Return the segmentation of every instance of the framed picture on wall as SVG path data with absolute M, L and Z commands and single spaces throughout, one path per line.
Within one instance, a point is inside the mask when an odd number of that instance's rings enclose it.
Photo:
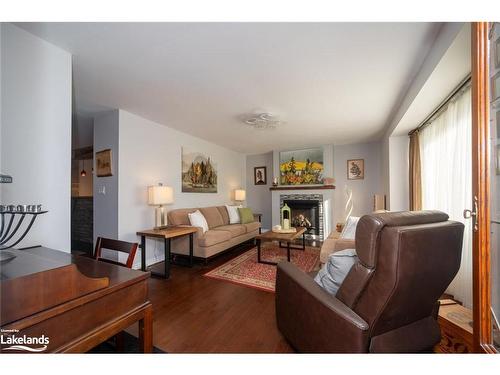
M 107 149 L 98 152 L 97 151 L 95 155 L 96 161 L 96 177 L 105 177 L 113 175 L 112 168 L 112 149 Z
M 364 179 L 365 170 L 364 167 L 364 159 L 353 159 L 347 161 L 347 176 L 348 180 L 355 180 Z
M 254 185 L 266 185 L 267 183 L 267 168 L 264 166 L 260 166 L 262 167 L 255 167 L 254 170 Z

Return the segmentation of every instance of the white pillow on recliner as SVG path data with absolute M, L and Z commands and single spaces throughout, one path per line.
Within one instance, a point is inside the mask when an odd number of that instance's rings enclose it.
M 335 295 L 352 267 L 356 262 L 358 258 L 355 249 L 347 249 L 335 252 L 329 255 L 327 262 L 323 266 L 313 280 L 329 293 Z
M 355 239 L 356 228 L 359 221 L 360 217 L 356 217 L 350 216 L 347 220 L 341 233 L 340 238 L 345 239 Z

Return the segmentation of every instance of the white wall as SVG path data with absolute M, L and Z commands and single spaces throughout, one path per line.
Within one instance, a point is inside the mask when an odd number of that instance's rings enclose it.
M 0 171 L 13 177 L 13 184 L 0 184 L 2 204 L 42 204 L 49 212 L 37 219 L 27 238 L 20 243 L 17 247 L 39 245 L 70 252 L 70 201 L 71 179 L 71 99 L 72 91 L 71 54 L 11 24 L 1 23 L 1 144 Z
M 408 111 L 422 89 L 457 36 L 460 32 L 464 25 L 463 23 L 449 22 L 443 25 L 434 43 L 422 64 L 419 71 L 412 81 L 402 100 L 395 106 L 387 123 L 386 129 L 382 138 L 382 177 L 383 175 L 382 188 L 386 195 L 386 200 L 389 205 L 388 209 L 394 210 L 390 206 L 391 200 L 391 196 L 390 147 L 390 138 L 400 122 Z M 414 124 L 415 127 L 419 125 L 418 122 Z M 430 108 L 429 112 L 433 110 L 435 108 Z
M 270 187 L 272 186 L 273 176 L 273 152 L 268 152 L 268 153 L 253 155 L 247 155 L 246 160 L 246 196 L 247 198 L 246 205 L 251 208 L 254 212 L 262 214 L 262 227 L 265 229 L 271 229 L 272 225 L 271 226 L 272 211 L 271 207 L 272 203 Z M 264 166 L 267 168 L 267 185 L 254 185 L 254 168 Z
M 402 136 L 394 137 L 389 137 L 389 173 L 390 189 L 388 205 L 391 211 L 404 211 L 409 210 L 409 138 L 406 134 Z
M 147 201 L 147 186 L 161 182 L 174 188 L 174 203 L 166 209 L 212 206 L 231 203 L 233 190 L 245 186 L 245 159 L 244 155 L 151 121 L 142 118 L 120 109 L 119 114 L 119 222 L 118 237 L 123 240 L 138 241 L 136 231 L 154 227 L 154 207 L 148 206 Z M 212 157 L 216 164 L 218 173 L 218 193 L 181 193 L 181 150 L 182 146 L 205 153 Z M 147 263 L 156 262 L 163 259 L 163 242 L 150 240 L 147 244 Z M 136 265 L 139 265 L 140 255 L 136 255 Z
M 93 224 L 94 242 L 98 236 L 113 238 L 118 238 L 118 196 L 119 150 L 119 110 L 114 110 L 96 116 L 94 120 L 94 165 L 95 163 L 95 153 L 107 149 L 111 149 L 112 153 L 112 168 L 113 176 L 103 177 L 95 177 L 93 181 L 93 203 L 94 208 L 93 215 Z M 134 148 L 129 151 L 133 152 Z M 95 164 L 94 171 L 96 171 Z
M 378 142 L 371 143 L 340 145 L 334 146 L 334 176 L 336 180 L 336 186 L 334 202 L 334 221 L 333 226 L 339 222 L 343 222 L 345 214 L 344 209 L 346 201 L 345 187 L 352 189 L 353 199 L 354 204 L 352 216 L 360 216 L 373 212 L 373 194 L 383 194 L 381 161 L 382 159 L 382 145 Z M 365 171 L 365 177 L 361 180 L 347 180 L 347 161 L 352 159 L 364 159 Z

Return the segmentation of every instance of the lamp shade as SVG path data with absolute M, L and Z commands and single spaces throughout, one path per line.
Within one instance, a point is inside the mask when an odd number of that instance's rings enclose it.
M 173 189 L 169 186 L 158 185 L 154 186 L 148 186 L 148 205 L 158 205 L 169 204 L 173 203 Z
M 236 189 L 234 192 L 235 201 L 245 201 L 246 197 L 246 191 L 241 189 Z

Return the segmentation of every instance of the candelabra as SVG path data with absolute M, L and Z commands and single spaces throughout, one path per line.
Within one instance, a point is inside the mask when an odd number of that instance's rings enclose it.
M 13 247 L 22 241 L 31 229 L 36 219 L 39 215 L 47 213 L 49 211 L 42 211 L 42 205 L 18 205 L 17 207 L 13 205 L 5 206 L 1 205 L 0 208 L 0 251 L 0 261 L 10 260 L 16 256 L 10 252 L 4 252 L 2 251 Z M 23 223 L 27 218 L 26 223 L 23 230 Z

